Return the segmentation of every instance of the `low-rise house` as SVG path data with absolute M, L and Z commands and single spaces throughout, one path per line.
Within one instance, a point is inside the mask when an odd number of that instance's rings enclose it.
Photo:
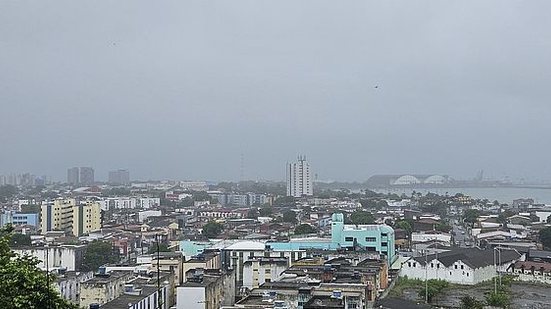
M 115 299 L 123 294 L 125 290 L 124 287 L 127 281 L 134 277 L 134 272 L 111 272 L 107 274 L 98 274 L 93 278 L 85 282 L 81 283 L 80 297 L 80 301 L 79 303 L 81 307 L 89 308 L 90 304 L 97 304 L 102 305 Z
M 477 248 L 458 248 L 447 252 L 412 258 L 403 263 L 400 275 L 415 279 L 440 279 L 452 283 L 469 285 L 473 285 L 491 279 L 497 275 L 497 272 L 506 272 L 510 265 L 524 258 L 524 256 L 514 250 L 507 249 L 481 250 Z M 493 265 L 496 260 L 497 265 Z
M 58 272 L 55 281 L 54 286 L 63 298 L 69 301 L 74 304 L 78 305 L 80 302 L 80 285 L 84 282 L 92 279 L 94 275 L 93 272 L 84 272 L 64 271 L 62 270 Z
M 206 270 L 197 268 L 189 270 L 186 274 L 186 282 L 177 288 L 177 296 L 176 309 L 217 309 L 223 306 L 229 306 L 234 304 L 235 298 L 235 280 L 233 271 L 225 272 L 218 270 Z
M 545 262 L 522 261 L 518 261 L 512 265 L 508 271 L 515 276 L 515 280 L 528 282 L 539 283 L 551 284 L 551 263 Z

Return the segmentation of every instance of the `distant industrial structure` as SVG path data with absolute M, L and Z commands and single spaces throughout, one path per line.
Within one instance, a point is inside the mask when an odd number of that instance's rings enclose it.
M 306 156 L 299 156 L 297 162 L 287 164 L 286 175 L 286 180 L 287 196 L 299 197 L 306 196 L 313 196 L 313 187 L 309 162 L 306 160 Z
M 369 178 L 366 183 L 368 187 L 372 188 L 393 187 L 423 186 L 440 186 L 452 184 L 454 181 L 452 178 L 446 175 L 423 175 L 406 174 L 402 175 L 375 175 Z

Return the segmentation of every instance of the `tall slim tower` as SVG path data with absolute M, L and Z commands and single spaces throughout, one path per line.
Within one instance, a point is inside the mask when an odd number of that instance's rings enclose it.
M 297 162 L 287 164 L 286 176 L 287 188 L 287 196 L 299 197 L 306 196 L 313 196 L 313 188 L 310 167 L 310 163 L 306 160 L 306 156 L 299 156 Z

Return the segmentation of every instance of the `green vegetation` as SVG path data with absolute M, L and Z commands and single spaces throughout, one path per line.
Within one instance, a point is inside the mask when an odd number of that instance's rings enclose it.
M 442 223 L 438 223 L 435 227 L 435 230 L 443 232 L 448 233 L 452 230 L 452 228 L 448 223 L 440 222 Z
M 257 219 L 259 215 L 259 213 L 258 209 L 253 207 L 253 208 L 250 209 L 247 214 L 247 218 L 252 219 Z
M 277 198 L 274 202 L 274 206 L 295 206 L 295 198 L 291 196 L 284 196 Z
M 119 262 L 119 253 L 113 247 L 111 243 L 106 241 L 95 240 L 88 244 L 85 254 L 84 254 L 82 267 L 84 271 L 97 271 L 99 267 L 105 264 L 111 263 L 115 263 Z
M 475 209 L 467 209 L 466 211 L 465 209 L 463 216 L 464 222 L 471 224 L 471 225 L 475 223 L 480 215 L 480 211 Z
M 393 288 L 390 292 L 390 295 L 398 297 L 402 297 L 403 295 L 404 290 L 411 289 L 418 289 L 425 283 L 421 280 L 417 279 L 410 279 L 407 277 L 398 277 L 397 280 L 398 280 Z
M 259 212 L 259 216 L 262 217 L 268 217 L 272 215 L 273 213 L 273 208 L 270 206 L 265 206 L 261 208 L 260 208 Z
M 497 293 L 493 292 L 489 293 L 486 297 L 486 302 L 489 306 L 493 306 L 497 307 L 506 308 L 510 305 L 510 299 L 509 294 L 505 291 L 497 291 Z
M 354 211 L 350 216 L 349 220 L 348 220 L 350 224 L 355 224 L 359 225 L 364 224 L 374 224 L 375 222 L 374 216 L 369 212 L 365 211 Z
M 407 220 L 402 220 L 395 222 L 394 227 L 394 228 L 398 228 L 403 230 L 406 232 L 408 243 L 408 247 L 411 247 L 413 226 L 413 221 L 411 220 L 405 219 Z
M 219 223 L 213 221 L 209 222 L 203 227 L 203 232 L 202 230 L 203 235 L 207 237 L 208 238 L 212 238 L 216 237 L 221 234 L 222 230 L 223 232 L 223 227 L 224 226 Z
M 549 250 L 551 249 L 551 227 L 547 227 L 539 231 L 539 238 L 544 248 L 544 249 Z
M 315 228 L 308 224 L 302 224 L 298 226 L 297 226 L 294 231 L 294 234 L 298 235 L 301 234 L 308 234 L 315 233 L 317 232 Z
M 21 234 L 19 233 L 14 233 L 16 234 L 12 234 L 10 241 L 10 247 L 29 246 L 31 245 L 31 237 L 28 235 Z
M 162 252 L 170 252 L 170 249 L 168 248 L 168 244 L 164 243 L 160 243 L 158 247 L 156 242 L 154 243 L 152 243 L 148 250 L 148 254 L 158 253 L 157 252 L 157 251 Z
M 298 221 L 297 219 L 296 212 L 295 212 L 291 210 L 288 210 L 283 213 L 282 221 L 285 222 L 294 224 Z
M 449 286 L 449 282 L 442 280 L 431 279 L 426 283 L 427 289 L 425 288 L 425 284 L 423 284 L 422 288 L 419 292 L 419 297 L 424 299 L 426 295 L 426 291 L 428 291 L 428 301 L 430 302 L 434 297 L 440 293 Z
M 485 304 L 481 301 L 476 300 L 474 297 L 469 296 L 465 296 L 461 298 L 461 300 L 460 309 L 483 309 L 484 305 Z
M 75 309 L 78 307 L 64 300 L 48 282 L 53 283 L 55 277 L 42 271 L 37 266 L 40 262 L 36 257 L 21 256 L 14 253 L 10 250 L 9 243 L 13 229 L 11 225 L 8 225 L 0 230 L 0 308 L 12 308 L 16 309 L 39 308 L 60 308 Z

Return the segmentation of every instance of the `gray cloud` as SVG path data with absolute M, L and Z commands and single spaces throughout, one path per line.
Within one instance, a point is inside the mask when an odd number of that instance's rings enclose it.
M 198 1 L 140 1 L 4 1 L 0 3 L 0 173 L 27 170 L 63 178 L 66 166 L 87 165 L 95 166 L 100 177 L 112 168 L 128 167 L 137 178 L 165 178 L 238 179 L 240 154 L 244 153 L 248 178 L 282 179 L 284 163 L 299 153 L 307 153 L 321 179 L 362 180 L 375 173 L 434 172 L 470 178 L 481 167 L 493 175 L 546 179 L 551 171 L 547 164 L 551 143 L 546 133 L 550 131 L 551 38 L 548 1 L 335 1 L 319 0 L 297 1 Z

